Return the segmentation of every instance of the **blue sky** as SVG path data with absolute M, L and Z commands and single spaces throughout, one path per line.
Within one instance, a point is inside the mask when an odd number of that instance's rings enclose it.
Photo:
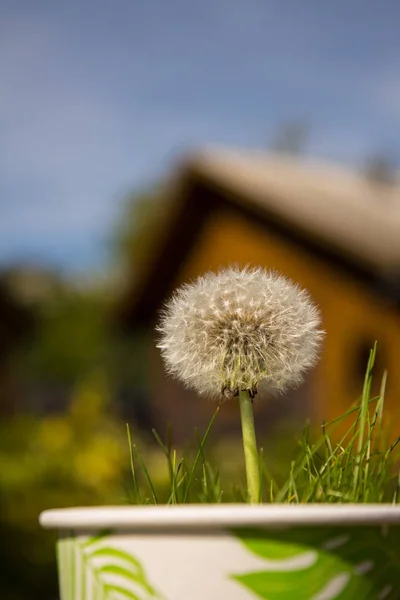
M 332 160 L 358 162 L 375 152 L 391 152 L 400 159 L 400 1 L 338 0 L 329 3 L 318 0 L 141 0 L 71 0 L 67 2 L 2 0 L 0 14 L 0 265 L 12 261 L 42 262 L 75 273 L 99 268 L 106 262 L 106 242 L 127 193 L 160 176 L 185 149 L 211 142 L 253 147 L 267 147 L 279 122 L 303 118 L 311 127 L 309 152 Z

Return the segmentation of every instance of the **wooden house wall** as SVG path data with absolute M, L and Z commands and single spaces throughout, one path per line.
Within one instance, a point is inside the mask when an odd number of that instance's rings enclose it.
M 173 287 L 194 278 L 202 273 L 235 263 L 241 266 L 252 264 L 275 269 L 307 288 L 321 309 L 326 338 L 320 363 L 306 380 L 305 387 L 288 395 L 291 401 L 285 400 L 280 411 L 289 410 L 302 417 L 310 414 L 315 420 L 332 419 L 346 410 L 361 392 L 368 351 L 374 340 L 378 341 L 378 357 L 374 389 L 378 391 L 384 367 L 389 371 L 386 408 L 395 417 L 400 393 L 400 316 L 396 309 L 383 303 L 363 284 L 327 264 L 317 256 L 281 237 L 263 225 L 248 220 L 232 209 L 222 208 L 211 213 L 203 227 L 201 235 L 176 274 Z M 171 384 L 176 395 L 188 395 L 175 382 Z M 192 397 L 189 403 L 201 412 L 199 400 Z M 209 416 L 210 409 L 204 409 L 204 418 Z M 233 409 L 226 408 L 225 419 L 229 421 L 228 412 Z M 272 411 L 279 410 L 275 402 Z M 303 389 L 307 389 L 307 402 Z M 260 412 L 268 410 L 261 406 Z

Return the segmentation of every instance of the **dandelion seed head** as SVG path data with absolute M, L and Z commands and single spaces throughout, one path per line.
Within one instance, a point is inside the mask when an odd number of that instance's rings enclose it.
M 175 292 L 163 310 L 159 327 L 160 339 L 158 344 L 168 372 L 201 394 L 220 399 L 237 395 L 240 390 L 247 390 L 254 395 L 257 391 L 273 394 L 300 383 L 305 372 L 316 363 L 323 335 L 319 328 L 321 319 L 319 311 L 307 292 L 285 277 L 261 268 L 227 268 L 215 273 L 208 273 L 192 283 L 184 285 Z

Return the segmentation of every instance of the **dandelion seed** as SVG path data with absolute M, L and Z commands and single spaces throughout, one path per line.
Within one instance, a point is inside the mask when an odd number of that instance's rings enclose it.
M 240 270 L 233 268 L 228 268 L 215 273 L 209 273 L 178 289 L 164 309 L 158 330 L 161 334 L 159 344 L 168 372 L 201 394 L 220 399 L 234 396 L 243 390 L 273 394 L 300 383 L 306 370 L 315 364 L 323 335 L 319 329 L 320 321 L 319 311 L 306 292 L 288 279 L 273 272 L 258 268 Z

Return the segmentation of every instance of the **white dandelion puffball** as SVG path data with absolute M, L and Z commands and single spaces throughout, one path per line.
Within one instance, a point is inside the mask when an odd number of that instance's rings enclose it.
M 269 393 L 276 393 L 301 382 L 303 373 L 316 363 L 323 333 L 319 328 L 321 319 L 319 311 L 305 291 L 285 277 L 261 268 L 228 268 L 215 273 L 211 272 L 178 289 L 164 308 L 159 326 L 160 338 L 158 345 L 169 373 L 200 393 L 214 398 L 233 397 L 243 390 L 248 390 L 253 397 L 259 390 Z

